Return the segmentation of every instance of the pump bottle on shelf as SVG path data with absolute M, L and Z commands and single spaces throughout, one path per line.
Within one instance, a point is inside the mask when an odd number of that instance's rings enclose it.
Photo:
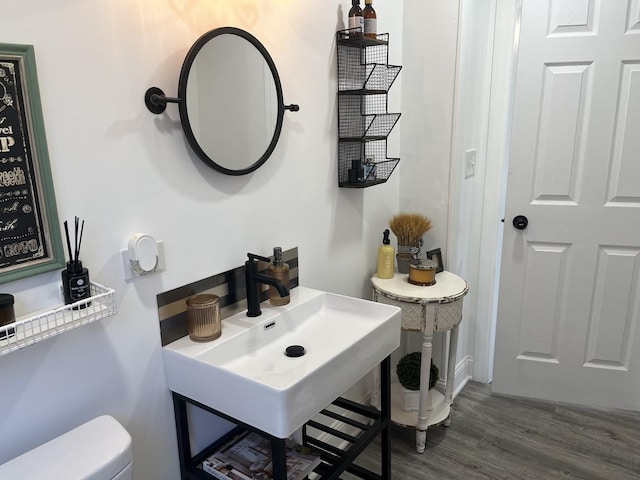
M 268 274 L 272 277 L 278 279 L 288 287 L 289 287 L 289 265 L 283 262 L 282 255 L 282 247 L 274 247 L 273 251 L 274 257 L 273 263 L 268 265 Z M 281 297 L 276 288 L 270 285 L 269 288 L 269 300 L 271 305 L 278 306 L 282 306 L 288 304 L 290 301 L 290 295 L 283 297 Z
M 379 247 L 377 263 L 377 277 L 384 279 L 388 279 L 394 277 L 394 258 L 395 250 L 390 244 L 389 233 L 389 229 L 386 229 L 383 233 L 383 244 Z

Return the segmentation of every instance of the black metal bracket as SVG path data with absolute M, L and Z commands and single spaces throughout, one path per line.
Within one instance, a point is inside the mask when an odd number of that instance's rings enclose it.
M 157 87 L 150 87 L 145 94 L 145 105 L 147 106 L 148 110 L 155 114 L 159 114 L 165 112 L 167 103 L 180 103 L 181 99 L 172 97 L 167 97 L 161 89 Z
M 173 97 L 167 97 L 163 90 L 157 87 L 150 87 L 145 93 L 145 104 L 150 112 L 157 114 L 163 113 L 166 109 L 167 103 L 180 103 L 182 99 Z M 291 104 L 289 105 L 284 105 L 284 109 L 293 112 L 297 112 L 301 109 L 298 104 Z
M 347 471 L 358 478 L 366 480 L 391 480 L 391 439 L 390 435 L 391 413 L 390 378 L 391 378 L 390 357 L 386 357 L 380 364 L 381 380 L 381 411 L 340 397 L 331 403 L 339 408 L 340 412 L 324 409 L 318 414 L 341 423 L 337 428 L 330 427 L 330 423 L 309 421 L 303 428 L 303 444 L 319 452 L 322 462 L 313 470 L 323 480 L 338 480 L 342 477 L 343 471 Z M 258 433 L 271 441 L 274 480 L 287 480 L 286 465 L 285 441 L 223 413 L 180 394 L 172 392 L 182 480 L 196 480 L 212 478 L 198 467 L 201 462 L 241 430 L 248 430 Z M 191 452 L 187 403 L 236 424 L 236 428 L 195 455 Z M 374 439 L 378 434 L 380 438 L 380 474 L 369 470 L 354 463 L 356 459 Z M 307 430 L 307 425 L 315 428 L 333 438 L 331 442 L 322 440 L 316 435 L 311 436 Z M 360 430 L 352 436 L 342 431 L 343 426 L 350 426 L 355 431 Z M 337 447 L 335 441 L 342 439 L 347 440 L 345 447 Z M 341 411 L 354 413 L 365 419 L 353 418 Z

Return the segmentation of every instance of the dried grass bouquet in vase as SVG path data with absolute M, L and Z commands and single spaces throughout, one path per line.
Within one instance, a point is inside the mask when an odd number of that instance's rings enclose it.
M 422 237 L 432 227 L 431 222 L 426 216 L 416 213 L 401 213 L 394 216 L 390 221 L 389 226 L 396 237 L 398 242 L 397 257 L 399 273 L 409 273 L 409 265 L 412 259 L 417 259 L 423 242 Z

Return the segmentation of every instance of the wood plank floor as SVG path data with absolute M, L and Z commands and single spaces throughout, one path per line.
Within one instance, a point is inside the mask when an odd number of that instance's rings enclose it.
M 414 446 L 414 429 L 392 426 L 392 480 L 416 480 L 427 479 L 450 480 L 493 480 L 497 479 L 550 480 L 640 480 L 640 412 L 607 411 L 492 395 L 490 385 L 469 382 L 455 399 L 453 419 L 450 427 L 436 426 L 428 430 L 427 448 L 424 454 L 416 454 Z M 379 471 L 379 443 L 373 443 L 356 462 L 374 471 Z M 354 478 L 346 474 L 344 480 Z

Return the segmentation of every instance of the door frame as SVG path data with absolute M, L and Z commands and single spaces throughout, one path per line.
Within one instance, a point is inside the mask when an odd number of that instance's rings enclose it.
M 479 272 L 483 273 L 479 277 L 476 311 L 477 324 L 474 339 L 473 380 L 489 384 L 493 378 L 493 368 L 503 233 L 504 227 L 504 215 L 509 157 L 510 137 L 519 42 L 519 33 L 522 10 L 522 0 L 497 0 L 490 91 L 486 161 L 483 192 L 500 192 L 499 195 L 484 195 L 481 222 L 480 251 Z

